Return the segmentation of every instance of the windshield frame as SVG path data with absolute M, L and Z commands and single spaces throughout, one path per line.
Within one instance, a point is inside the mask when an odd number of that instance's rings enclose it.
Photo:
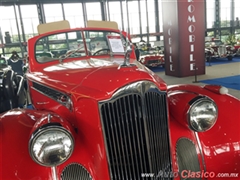
M 78 58 L 79 59 L 92 57 L 99 56 L 106 56 L 123 55 L 124 57 L 125 51 L 124 42 L 126 45 L 127 39 L 127 38 L 123 36 L 119 30 L 112 29 L 98 28 L 74 28 L 76 29 L 72 29 L 57 31 L 51 33 L 47 33 L 43 35 L 42 35 L 35 41 L 34 48 L 34 54 L 35 60 L 39 63 L 44 63 L 63 60 L 66 59 Z M 66 39 L 62 40 L 58 40 L 60 44 L 62 42 L 67 42 L 72 39 L 68 39 L 67 35 L 71 33 L 77 33 L 82 37 L 80 38 L 73 39 L 77 42 L 78 40 L 78 42 L 82 41 L 84 46 L 83 53 L 83 55 L 75 57 L 73 57 L 67 54 L 67 52 L 62 54 L 62 55 L 66 55 L 64 57 L 54 56 L 52 52 L 56 50 L 52 48 L 50 52 L 49 44 L 50 45 L 52 45 L 54 41 L 49 41 L 46 43 L 48 47 L 46 51 L 44 48 L 44 44 L 40 41 L 44 41 L 44 38 L 48 38 L 52 36 L 61 35 L 65 34 L 66 35 Z M 93 32 L 106 34 L 105 35 L 101 37 L 107 39 L 105 40 L 106 46 L 110 46 L 106 35 L 113 35 L 111 34 L 118 36 L 122 41 L 123 50 L 120 53 L 116 52 L 112 52 L 112 48 L 109 48 L 109 53 L 101 54 L 92 54 L 92 52 L 88 51 L 89 45 L 88 46 L 89 41 L 89 37 L 87 37 L 86 33 L 93 33 Z M 37 57 L 38 53 L 36 52 L 43 53 L 52 53 L 53 57 L 44 57 L 46 58 L 41 60 Z M 37 45 L 38 47 L 40 44 L 43 48 L 42 52 L 37 49 Z M 57 45 L 57 40 L 56 43 Z

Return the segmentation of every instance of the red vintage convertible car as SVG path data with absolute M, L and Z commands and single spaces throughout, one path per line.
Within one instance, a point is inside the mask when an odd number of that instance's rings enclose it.
M 169 86 L 158 76 L 136 60 L 128 34 L 119 31 L 117 27 L 110 22 L 97 22 L 93 21 L 85 28 L 69 29 L 58 23 L 50 26 L 56 28 L 47 33 L 47 24 L 42 24 L 45 31 L 29 40 L 28 44 L 29 62 L 29 69 L 26 75 L 33 109 L 13 109 L 4 113 L 0 114 L 0 180 L 32 180 L 36 179 L 49 180 L 91 180 L 121 180 L 162 179 L 166 180 L 201 179 L 225 179 L 239 179 L 240 167 L 240 140 L 239 131 L 240 123 L 239 100 L 227 94 L 227 88 L 213 85 L 207 85 L 202 87 L 193 85 L 179 85 Z M 53 44 L 57 47 L 67 47 L 72 53 L 77 52 L 76 57 L 69 54 L 63 54 L 59 57 L 37 57 L 38 51 L 42 51 L 47 47 L 49 51 Z M 82 40 L 82 46 L 78 46 L 77 40 Z M 92 43 L 86 43 L 86 39 L 91 39 Z M 86 53 L 77 53 L 82 49 Z
M 164 67 L 165 65 L 165 63 L 164 54 L 159 54 L 161 53 L 154 51 L 156 50 L 149 50 L 145 51 L 140 51 L 140 56 L 139 61 L 143 64 L 148 67 L 157 67 L 161 66 Z

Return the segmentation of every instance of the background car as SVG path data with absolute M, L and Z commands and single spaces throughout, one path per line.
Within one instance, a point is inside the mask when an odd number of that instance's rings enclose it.
M 160 54 L 157 52 L 151 51 L 152 50 L 148 51 L 140 51 L 140 57 L 139 61 L 143 64 L 148 67 L 156 67 L 160 66 L 164 67 L 165 65 L 164 54 Z
M 147 46 L 147 44 L 145 43 L 143 43 L 139 45 L 139 49 L 140 53 L 139 61 L 143 64 L 148 67 L 157 67 L 161 66 L 164 67 L 165 65 L 164 53 L 163 48 L 159 47 L 155 47 Z
M 226 58 L 230 61 L 231 61 L 234 55 L 234 47 L 230 45 L 225 45 L 220 39 L 216 39 L 214 38 L 210 41 L 206 41 L 205 44 L 205 53 L 206 61 L 209 61 L 210 58 Z
M 239 56 L 238 57 L 240 56 L 240 41 L 238 45 L 237 43 L 234 47 L 235 49 L 235 56 Z

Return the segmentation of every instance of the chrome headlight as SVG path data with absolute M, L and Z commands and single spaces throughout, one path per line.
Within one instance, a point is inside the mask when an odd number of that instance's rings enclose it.
M 35 133 L 33 135 L 29 143 L 29 148 L 30 154 L 34 161 L 41 165 L 46 166 L 56 166 L 66 161 L 71 155 L 73 151 L 74 145 L 74 141 L 72 135 L 65 129 L 60 126 L 50 126 L 40 129 Z
M 218 114 L 218 110 L 216 105 L 214 101 L 210 99 L 206 98 L 201 98 L 197 100 L 190 106 L 188 113 L 188 123 L 190 128 L 195 131 L 199 132 L 203 132 L 208 130 L 213 127 L 217 119 Z

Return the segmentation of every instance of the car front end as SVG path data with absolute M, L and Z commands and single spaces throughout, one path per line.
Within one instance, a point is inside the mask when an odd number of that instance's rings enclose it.
M 135 56 L 127 35 L 116 29 L 88 27 L 72 29 L 58 30 L 41 34 L 29 40 L 29 69 L 26 73 L 33 109 L 14 109 L 0 115 L 0 179 L 34 179 L 69 180 L 80 179 L 84 180 L 151 179 L 178 180 L 195 178 L 196 179 L 207 179 L 206 174 L 223 172 L 223 170 L 234 173 L 239 173 L 240 138 L 237 129 L 232 126 L 239 127 L 239 119 L 240 115 L 236 108 L 240 105 L 239 100 L 228 95 L 226 88 L 211 85 L 202 87 L 190 85 L 167 86 L 161 78 L 136 60 Z M 38 51 L 49 51 L 51 47 L 59 47 L 59 52 L 62 47 L 69 47 L 60 55 L 36 57 Z M 200 172 L 206 175 L 200 177 Z

